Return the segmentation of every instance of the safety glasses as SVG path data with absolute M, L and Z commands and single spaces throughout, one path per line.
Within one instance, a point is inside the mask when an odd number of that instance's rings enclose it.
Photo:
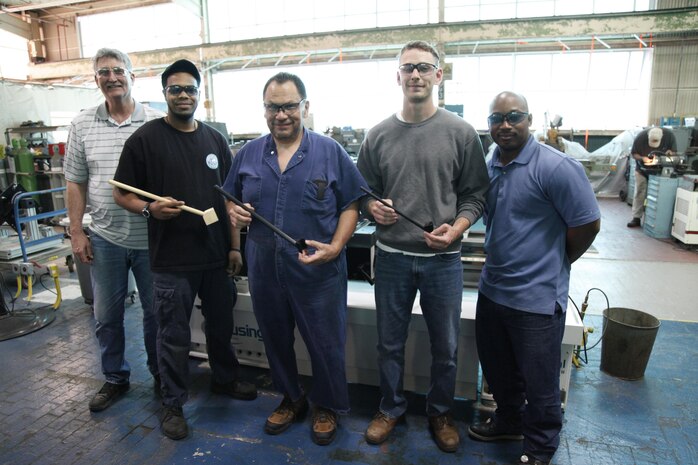
M 526 112 L 512 111 L 506 114 L 498 113 L 493 113 L 487 118 L 489 126 L 494 126 L 502 124 L 505 121 L 511 125 L 515 125 L 520 123 L 526 119 L 530 114 Z
M 439 67 L 431 63 L 422 62 L 422 63 L 413 64 L 409 63 L 403 64 L 399 66 L 400 72 L 406 75 L 411 75 L 416 68 L 420 75 L 428 75 Z
M 96 73 L 99 77 L 109 77 L 112 72 L 115 76 L 120 77 L 124 76 L 129 71 L 124 68 L 120 67 L 104 67 L 97 70 Z
M 189 86 L 172 85 L 171 86 L 167 86 L 164 90 L 171 95 L 174 96 L 180 95 L 182 92 L 186 92 L 187 95 L 192 96 L 196 96 L 199 92 L 199 87 L 191 85 Z

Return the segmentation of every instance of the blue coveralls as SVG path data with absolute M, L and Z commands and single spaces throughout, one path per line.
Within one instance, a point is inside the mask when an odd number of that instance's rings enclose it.
M 347 275 L 345 250 L 332 262 L 320 265 L 304 265 L 297 259 L 298 251 L 292 244 L 275 234 L 261 222 L 253 220 L 249 227 L 245 250 L 253 309 L 262 334 L 275 388 L 295 401 L 302 396 L 303 390 L 299 383 L 294 342 L 294 329 L 296 324 L 310 354 L 314 383 L 307 397 L 316 405 L 342 413 L 348 411 L 349 403 L 345 369 L 346 313 L 347 305 Z M 348 155 L 335 141 L 305 129 L 302 142 L 282 174 L 279 167 L 275 144 L 270 134 L 247 143 L 236 155 L 224 186 L 225 190 L 254 207 L 256 212 L 295 239 L 310 239 L 329 244 L 335 232 L 341 211 L 363 195 L 359 187 L 366 184 Z

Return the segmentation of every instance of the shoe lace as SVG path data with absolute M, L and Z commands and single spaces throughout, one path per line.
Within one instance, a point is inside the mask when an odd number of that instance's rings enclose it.
M 433 419 L 433 424 L 435 428 L 442 428 L 446 426 L 450 426 L 454 425 L 454 423 L 450 415 L 446 414 L 441 415 L 437 416 Z
M 335 416 L 333 412 L 325 409 L 318 408 L 314 416 L 314 423 L 335 423 Z
M 183 412 L 181 408 L 175 407 L 167 407 L 163 421 L 165 421 L 172 417 L 183 417 Z

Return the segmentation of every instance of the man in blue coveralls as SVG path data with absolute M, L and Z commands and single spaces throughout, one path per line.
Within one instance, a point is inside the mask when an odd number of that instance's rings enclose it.
M 262 334 L 274 385 L 283 395 L 283 400 L 266 421 L 264 429 L 267 434 L 279 434 L 304 415 L 308 408 L 308 400 L 299 382 L 294 343 L 294 329 L 296 324 L 310 354 L 314 382 L 307 397 L 313 402 L 312 440 L 319 445 L 330 444 L 336 435 L 338 414 L 348 411 L 349 403 L 345 369 L 345 354 L 347 298 L 347 277 L 345 245 L 353 233 L 358 217 L 358 200 L 362 195 L 360 187 L 366 185 L 347 153 L 338 143 L 304 128 L 302 119 L 308 115 L 309 104 L 303 82 L 293 74 L 279 73 L 267 81 L 263 91 L 265 117 L 271 133 L 246 144 L 237 154 L 224 186 L 226 190 L 295 239 L 305 238 L 309 248 L 300 253 L 294 246 L 274 233 L 239 206 L 229 204 L 230 219 L 234 227 L 241 228 L 249 226 L 245 250 L 253 309 Z
M 525 97 L 511 92 L 501 92 L 492 102 L 488 119 L 490 133 L 497 146 L 487 167 L 491 182 L 484 217 L 486 225 L 485 251 L 487 258 L 480 278 L 476 317 L 476 341 L 482 369 L 497 405 L 496 413 L 487 421 L 470 425 L 468 432 L 473 439 L 484 441 L 507 440 L 523 441 L 523 452 L 517 464 L 548 465 L 559 444 L 562 416 L 559 384 L 562 340 L 571 266 L 591 245 L 600 228 L 600 210 L 581 163 L 546 145 L 538 143 L 530 133 L 532 119 Z

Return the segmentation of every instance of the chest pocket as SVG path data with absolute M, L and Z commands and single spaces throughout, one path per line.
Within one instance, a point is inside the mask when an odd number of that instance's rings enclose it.
M 242 183 L 242 199 L 241 199 L 243 203 L 250 203 L 253 207 L 258 208 L 261 196 L 261 186 L 262 188 L 261 178 L 256 176 L 245 176 Z
M 306 212 L 321 213 L 331 212 L 334 211 L 336 202 L 333 190 L 326 180 L 319 179 L 315 180 L 310 180 L 306 181 L 301 203 L 301 209 Z

